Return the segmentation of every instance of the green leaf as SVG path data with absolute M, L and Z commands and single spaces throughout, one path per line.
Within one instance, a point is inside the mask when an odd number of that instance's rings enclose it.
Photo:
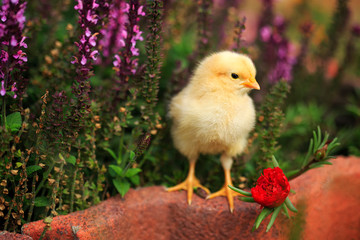
M 19 159 L 22 155 L 22 152 L 19 150 L 18 149 L 15 153 L 15 157 L 19 157 Z
M 26 171 L 28 176 L 32 175 L 33 173 L 42 169 L 40 166 L 36 165 L 32 165 L 27 167 L 26 166 Z
M 15 164 L 15 168 L 20 168 L 22 166 L 22 162 L 16 162 Z
M 239 189 L 230 185 L 227 186 L 234 191 L 239 193 L 245 196 L 251 197 L 253 195 L 249 192 L 245 191 L 241 189 Z
M 142 171 L 140 168 L 131 168 L 127 170 L 125 176 L 129 178 L 130 178 L 135 175 Z
M 131 177 L 130 180 L 133 184 L 138 185 L 140 184 L 140 179 L 139 175 L 135 175 Z
M 45 207 L 49 205 L 49 198 L 42 196 L 40 197 L 36 197 L 35 200 L 35 206 L 38 207 Z
M 76 162 L 76 157 L 72 155 L 69 156 L 69 157 L 65 159 L 66 162 L 75 166 Z
M 325 145 L 329 137 L 329 135 L 326 131 L 325 134 L 325 136 L 319 147 L 319 148 L 323 148 Z
M 116 165 L 109 165 L 109 172 L 112 177 L 114 177 L 118 176 L 123 177 L 123 169 L 120 167 Z
M 22 122 L 21 116 L 20 112 L 16 112 L 11 114 L 6 117 L 6 123 L 8 128 L 10 128 L 11 132 L 17 132 L 21 128 Z
M 302 167 L 304 167 L 308 162 L 308 160 L 310 156 L 312 153 L 314 142 L 312 138 L 310 141 L 310 142 L 309 146 L 308 151 L 303 161 Z
M 266 231 L 267 233 L 270 230 L 275 220 L 279 213 L 282 208 L 282 206 L 285 204 L 283 204 L 279 206 L 275 208 L 275 209 L 267 226 Z
M 299 212 L 297 210 L 291 202 L 288 196 L 285 201 L 285 203 L 288 209 L 293 212 Z
M 246 202 L 255 202 L 254 198 L 252 197 L 239 197 L 240 200 Z
M 313 136 L 314 142 L 313 151 L 311 152 L 315 153 L 317 150 L 317 136 L 315 131 L 313 131 Z
M 312 164 L 308 167 L 311 169 L 318 168 L 323 166 L 323 162 L 318 162 L 313 164 Z
M 281 205 L 286 216 L 290 219 L 290 216 L 288 210 L 286 206 L 286 204 L 283 204 Z
M 133 161 L 134 160 L 136 155 L 135 154 L 133 151 L 130 151 L 130 160 Z
M 118 160 L 116 155 L 114 151 L 109 148 L 105 148 L 104 150 L 105 150 L 112 156 L 114 160 Z
M 252 230 L 258 229 L 258 228 L 263 220 L 270 214 L 271 214 L 274 209 L 270 208 L 264 207 L 261 213 L 260 213 L 255 221 L 254 225 Z
M 318 148 L 320 148 L 321 141 L 322 135 L 321 131 L 320 126 L 317 127 L 318 133 L 317 137 L 318 135 L 318 138 L 317 141 L 318 139 L 317 144 Z
M 329 165 L 333 165 L 331 162 L 327 161 L 321 161 L 322 164 Z
M 113 179 L 113 183 L 118 192 L 120 193 L 123 198 L 126 193 L 127 193 L 130 188 L 130 184 L 127 180 L 116 178 L 117 179 Z
M 279 165 L 274 155 L 272 155 L 272 162 L 274 166 L 275 167 L 279 167 Z

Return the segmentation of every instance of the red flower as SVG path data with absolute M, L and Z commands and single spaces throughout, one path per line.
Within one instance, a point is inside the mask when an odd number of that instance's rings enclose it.
M 264 169 L 263 174 L 258 178 L 257 183 L 255 187 L 251 189 L 251 194 L 255 201 L 260 204 L 264 207 L 273 208 L 279 206 L 284 202 L 288 195 L 290 190 L 290 186 L 288 181 L 282 170 L 278 167 L 270 168 Z

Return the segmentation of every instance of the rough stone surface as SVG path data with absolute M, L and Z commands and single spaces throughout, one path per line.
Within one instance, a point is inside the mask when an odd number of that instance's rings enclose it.
M 0 231 L 0 240 L 33 240 L 30 236 L 26 235 L 19 234 L 15 233 L 11 233 L 6 231 Z
M 346 158 L 340 157 L 333 161 L 334 165 L 312 170 L 290 182 L 291 187 L 297 194 L 291 194 L 290 198 L 296 207 L 300 210 L 298 214 L 292 214 L 292 220 L 287 219 L 283 216 L 279 216 L 269 233 L 265 233 L 267 219 L 258 230 L 252 233 L 251 229 L 255 219 L 260 210 L 258 205 L 254 203 L 246 203 L 235 199 L 235 209 L 233 215 L 229 211 L 226 199 L 222 197 L 209 200 L 205 200 L 195 195 L 190 206 L 186 204 L 186 192 L 166 192 L 163 187 L 156 186 L 132 190 L 122 199 L 118 196 L 109 199 L 95 206 L 83 211 L 79 211 L 68 215 L 55 217 L 51 225 L 51 230 L 47 231 L 45 239 L 137 239 L 239 239 L 290 239 L 353 239 L 360 239 L 360 212 L 357 208 L 360 204 L 360 159 L 353 157 Z M 43 230 L 44 224 L 41 220 L 24 225 L 22 232 L 38 240 Z M 77 232 L 72 231 L 75 227 L 79 228 Z

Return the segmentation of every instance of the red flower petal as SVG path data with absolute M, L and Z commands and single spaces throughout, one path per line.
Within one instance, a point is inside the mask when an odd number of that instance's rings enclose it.
M 264 169 L 263 174 L 259 178 L 255 187 L 251 189 L 252 196 L 256 202 L 265 207 L 273 208 L 279 206 L 284 202 L 288 195 L 290 191 L 290 186 L 288 181 L 282 170 L 278 167 L 270 168 Z

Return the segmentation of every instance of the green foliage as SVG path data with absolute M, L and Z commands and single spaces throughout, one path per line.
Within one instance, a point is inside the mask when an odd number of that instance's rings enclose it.
M 6 115 L 6 119 L 7 129 L 8 127 L 11 132 L 16 132 L 20 130 L 22 122 L 21 116 L 20 112 L 16 112 L 12 113 L 7 116 Z
M 119 165 L 109 165 L 109 173 L 112 179 L 112 183 L 113 183 L 116 189 L 121 195 L 123 197 L 127 192 L 130 188 L 130 184 L 132 183 L 135 185 L 139 185 L 140 181 L 139 175 L 138 175 L 142 170 L 139 168 L 129 168 L 130 165 L 136 161 L 136 156 L 135 152 L 131 151 L 130 150 L 130 155 L 128 159 L 122 159 L 122 155 L 116 156 L 114 152 L 110 149 L 107 149 L 107 150 L 117 163 Z
M 304 158 L 300 169 L 294 170 L 286 174 L 289 180 L 294 178 L 302 174 L 311 169 L 323 166 L 324 165 L 329 165 L 333 164 L 327 160 L 335 157 L 331 156 L 335 148 L 340 145 L 336 138 L 329 140 L 329 135 L 330 134 L 326 133 L 322 135 L 320 127 L 318 126 L 317 131 L 313 131 L 313 137 L 310 141 L 307 153 Z

